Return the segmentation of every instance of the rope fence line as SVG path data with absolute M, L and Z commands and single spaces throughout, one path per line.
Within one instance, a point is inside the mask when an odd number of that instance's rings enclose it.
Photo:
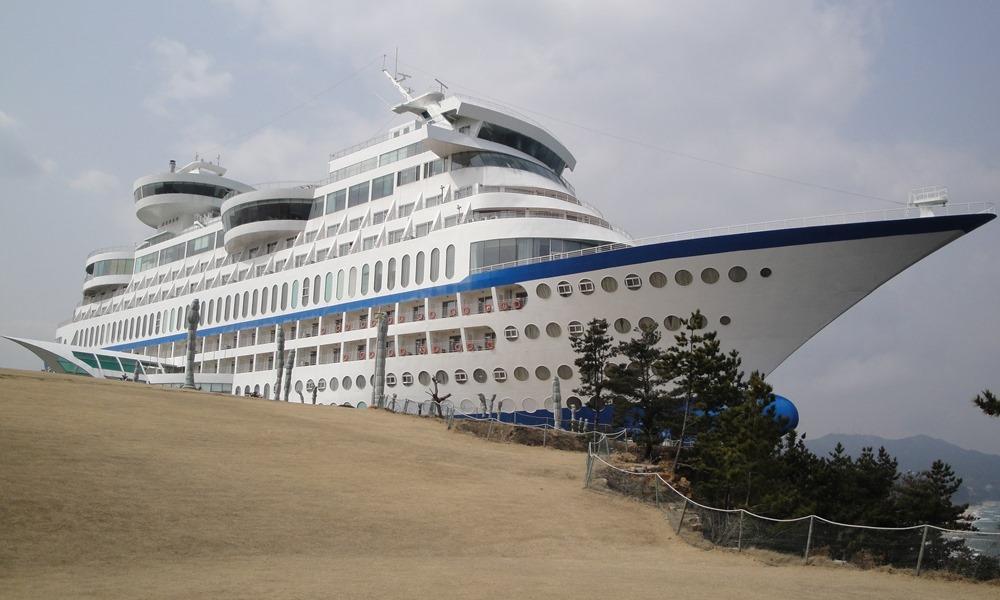
M 785 519 L 764 516 L 745 509 L 724 509 L 708 506 L 690 498 L 657 473 L 632 471 L 610 464 L 592 444 L 588 448 L 584 488 L 607 489 L 650 502 L 663 512 L 677 535 L 694 544 L 726 547 L 739 551 L 752 548 L 797 556 L 808 564 L 810 558 L 825 557 L 837 563 L 850 563 L 864 567 L 889 566 L 914 569 L 916 576 L 927 570 L 945 571 L 980 580 L 1000 580 L 1000 533 L 949 529 L 929 524 L 900 527 L 883 527 L 842 523 L 814 515 Z

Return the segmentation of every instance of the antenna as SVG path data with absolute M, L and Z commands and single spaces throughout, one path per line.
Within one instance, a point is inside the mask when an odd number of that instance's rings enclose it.
M 382 71 L 390 80 L 407 102 L 414 100 L 412 96 L 413 91 L 411 88 L 403 86 L 402 82 L 411 77 L 410 75 L 398 72 L 398 46 L 395 53 L 394 71 L 391 75 L 385 67 L 385 55 L 383 55 L 383 66 Z

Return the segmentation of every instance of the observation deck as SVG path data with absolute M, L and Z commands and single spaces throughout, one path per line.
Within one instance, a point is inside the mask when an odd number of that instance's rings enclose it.
M 181 219 L 220 209 L 225 197 L 235 192 L 247 192 L 252 190 L 252 186 L 224 177 L 226 170 L 218 165 L 202 161 L 195 161 L 175 171 L 142 177 L 135 181 L 133 189 L 137 219 L 150 227 L 159 228 Z
M 293 187 L 281 187 L 250 191 L 230 195 L 221 205 L 224 233 L 224 242 L 226 251 L 232 254 L 253 246 L 297 235 L 304 230 L 312 209 L 314 198 L 314 185 Z

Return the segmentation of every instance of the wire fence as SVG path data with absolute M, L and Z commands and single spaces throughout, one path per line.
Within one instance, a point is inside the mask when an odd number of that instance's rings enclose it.
M 654 505 L 663 513 L 678 536 L 694 545 L 730 548 L 737 551 L 757 550 L 769 552 L 809 563 L 823 560 L 869 568 L 886 566 L 913 570 L 916 575 L 929 571 L 947 572 L 972 579 L 1000 581 L 1000 533 L 946 529 L 931 525 L 904 527 L 875 527 L 840 523 L 815 515 L 789 519 L 770 518 L 742 509 L 719 509 L 696 502 L 649 467 L 633 465 L 628 469 L 614 465 L 602 458 L 608 454 L 595 443 L 588 447 L 584 488 L 610 490 L 640 499 Z

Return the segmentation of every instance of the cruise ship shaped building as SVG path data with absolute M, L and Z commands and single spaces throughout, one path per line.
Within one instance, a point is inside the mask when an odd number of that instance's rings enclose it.
M 636 240 L 608 222 L 599 211 L 580 200 L 565 175 L 577 162 L 559 140 L 532 120 L 486 101 L 433 92 L 407 99 L 393 110 L 414 119 L 382 135 L 330 156 L 328 178 L 309 185 L 251 186 L 230 178 L 222 167 L 203 160 L 138 179 L 133 186 L 136 217 L 156 232 L 137 246 L 97 249 L 86 259 L 82 301 L 51 342 L 9 338 L 36 353 L 54 371 L 115 378 L 124 376 L 157 385 L 180 386 L 184 377 L 187 308 L 197 299 L 201 312 L 195 348 L 195 382 L 203 390 L 275 397 L 276 332 L 283 327 L 287 350 L 295 350 L 292 400 L 308 402 L 314 385 L 318 402 L 364 406 L 372 401 L 377 312 L 389 315 L 385 370 L 385 394 L 422 401 L 433 377 L 461 411 L 477 412 L 480 393 L 495 397 L 505 412 L 545 408 L 556 377 L 570 403 L 579 384 L 569 339 L 595 317 L 608 319 L 611 334 L 625 340 L 640 326 L 658 325 L 668 344 L 683 318 L 700 309 L 725 346 L 741 351 L 746 369 L 769 373 L 812 336 L 887 280 L 931 253 L 994 218 L 992 205 L 947 205 L 941 191 L 918 193 L 907 208 L 722 228 Z

